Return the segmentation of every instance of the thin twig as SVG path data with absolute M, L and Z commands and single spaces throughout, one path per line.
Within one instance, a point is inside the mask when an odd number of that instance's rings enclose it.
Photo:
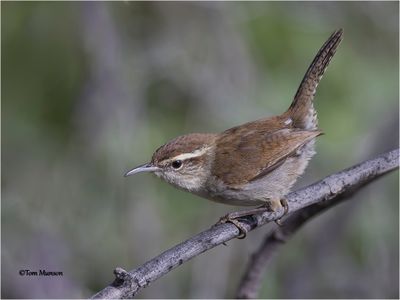
M 132 298 L 141 289 L 147 286 L 152 282 L 185 262 L 202 253 L 212 248 L 237 237 L 240 233 L 236 226 L 227 222 L 226 224 L 220 224 L 200 233 L 184 242 L 168 250 L 137 268 L 129 272 L 118 267 L 114 272 L 117 278 L 111 284 L 93 296 L 93 298 Z M 353 191 L 363 185 L 397 168 L 399 164 L 399 149 L 397 149 L 381 155 L 374 159 L 366 161 L 347 169 L 329 176 L 322 180 L 307 187 L 291 193 L 286 197 L 289 203 L 289 213 L 293 213 L 308 206 L 318 203 L 323 203 L 327 201 L 332 200 L 351 190 Z M 241 220 L 243 227 L 250 231 L 267 223 L 279 219 L 283 214 L 283 209 L 276 212 L 263 214 L 246 218 Z

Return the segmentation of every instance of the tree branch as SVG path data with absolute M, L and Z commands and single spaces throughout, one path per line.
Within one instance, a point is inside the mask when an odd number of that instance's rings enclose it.
M 360 185 L 354 187 L 339 195 L 329 200 L 313 204 L 294 213 L 285 220 L 282 224 L 282 226 L 275 229 L 267 234 L 263 242 L 257 251 L 252 255 L 240 282 L 236 294 L 236 298 L 241 299 L 256 299 L 259 293 L 268 262 L 277 254 L 279 248 L 285 244 L 303 225 L 321 213 L 344 201 L 349 199 L 359 190 Z M 365 185 L 379 177 L 370 177 L 368 181 L 365 182 L 361 185 Z
M 137 268 L 129 272 L 118 267 L 114 272 L 116 279 L 111 284 L 93 296 L 92 298 L 132 298 L 139 290 L 180 265 L 198 255 L 212 248 L 237 237 L 240 233 L 236 226 L 229 223 L 214 226 L 209 229 L 200 233 L 195 236 L 168 250 Z M 329 176 L 322 180 L 309 186 L 289 194 L 286 198 L 289 203 L 289 213 L 293 213 L 311 205 L 319 203 L 325 206 L 332 202 L 338 202 L 345 192 L 355 191 L 365 184 L 389 172 L 398 168 L 399 162 L 399 149 L 397 149 L 381 155 L 374 159 L 366 161 L 347 169 Z M 267 223 L 279 219 L 283 214 L 283 209 L 275 212 L 252 216 L 241 219 L 244 228 L 250 231 Z M 294 219 L 301 212 L 290 217 Z M 289 226 L 287 231 L 290 232 Z

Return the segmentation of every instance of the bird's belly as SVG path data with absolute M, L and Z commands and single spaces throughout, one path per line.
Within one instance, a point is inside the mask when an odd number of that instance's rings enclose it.
M 253 197 L 253 195 L 248 193 L 244 191 L 230 190 L 231 191 L 228 190 L 223 193 L 210 193 L 207 198 L 212 201 L 229 205 L 238 206 L 253 206 L 262 205 L 267 199 L 266 200 L 262 200 L 258 198 Z

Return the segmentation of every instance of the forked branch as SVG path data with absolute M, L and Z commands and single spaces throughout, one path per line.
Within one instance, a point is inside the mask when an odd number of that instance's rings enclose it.
M 133 298 L 139 290 L 147 286 L 152 282 L 190 259 L 212 248 L 237 237 L 240 233 L 235 225 L 227 223 L 214 226 L 175 246 L 137 268 L 128 272 L 118 267 L 114 272 L 116 279 L 108 286 L 96 294 L 91 298 Z M 357 191 L 362 186 L 393 170 L 397 169 L 399 165 L 399 148 L 337 173 L 333 174 L 314 184 L 291 193 L 286 197 L 289 203 L 289 213 L 293 213 L 317 203 L 323 206 L 331 206 L 340 201 L 347 193 Z M 249 217 L 241 220 L 243 227 L 250 231 L 267 223 L 279 219 L 283 214 L 283 209 L 276 212 Z M 287 219 L 296 218 L 297 213 Z

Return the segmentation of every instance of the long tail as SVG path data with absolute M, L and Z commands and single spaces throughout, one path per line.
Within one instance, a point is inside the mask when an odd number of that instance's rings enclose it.
M 321 48 L 312 62 L 307 71 L 296 93 L 293 101 L 287 112 L 293 120 L 293 125 L 296 127 L 311 130 L 316 130 L 318 126 L 317 114 L 313 106 L 313 99 L 318 85 L 332 57 L 333 57 L 338 46 L 342 40 L 343 30 L 339 29 L 333 33 Z

